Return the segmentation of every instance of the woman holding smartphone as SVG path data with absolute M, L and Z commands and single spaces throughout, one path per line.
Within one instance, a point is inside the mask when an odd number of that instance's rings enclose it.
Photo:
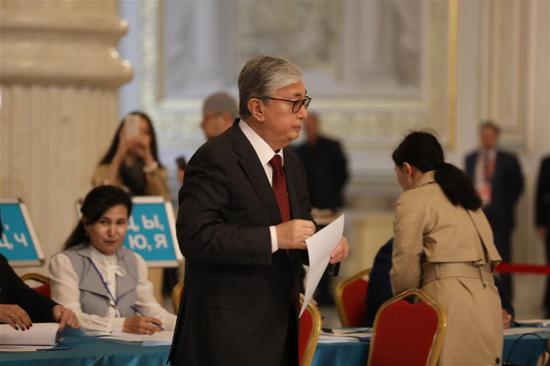
M 133 196 L 162 196 L 169 201 L 170 197 L 167 181 L 167 172 L 159 161 L 156 137 L 153 125 L 148 115 L 139 111 L 134 111 L 127 114 L 122 120 L 116 132 L 110 147 L 93 174 L 92 181 L 93 186 L 110 184 L 121 187 Z

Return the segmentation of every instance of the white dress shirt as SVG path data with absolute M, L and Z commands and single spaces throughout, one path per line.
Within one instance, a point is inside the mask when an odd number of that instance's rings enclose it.
M 282 163 L 284 167 L 284 162 L 283 149 L 281 149 L 277 152 L 274 152 L 267 142 L 254 131 L 242 118 L 239 123 L 240 128 L 253 147 L 259 159 L 271 186 L 272 183 L 273 170 L 269 162 L 275 155 L 280 155 Z M 275 226 L 269 226 L 270 232 L 272 253 L 278 250 L 278 243 L 276 230 Z
M 51 258 L 49 268 L 51 279 L 51 299 L 75 312 L 84 330 L 101 331 L 105 332 L 122 331 L 125 318 L 120 317 L 115 307 L 110 306 L 106 317 L 82 312 L 79 286 L 80 280 L 68 256 L 62 252 Z M 133 252 L 136 258 L 138 278 L 136 288 L 136 300 L 134 304 L 140 314 L 157 318 L 162 322 L 164 329 L 173 330 L 176 322 L 176 316 L 170 313 L 158 304 L 153 294 L 153 287 L 148 278 L 148 268 L 142 257 Z M 106 282 L 112 294 L 116 294 L 116 276 L 126 276 L 124 269 L 118 266 L 116 255 L 107 256 L 91 247 L 92 259 Z

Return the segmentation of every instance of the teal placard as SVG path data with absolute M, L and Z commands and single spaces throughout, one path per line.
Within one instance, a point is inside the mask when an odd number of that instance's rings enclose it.
M 15 199 L 4 199 L 0 201 L 0 219 L 2 227 L 2 234 L 0 238 L 0 253 L 6 257 L 12 266 L 35 266 L 41 264 L 44 258 L 36 234 L 25 205 L 22 201 Z
M 127 235 L 124 241 L 124 247 L 140 254 L 150 266 L 159 267 L 174 267 L 178 265 L 178 262 L 182 257 L 180 253 L 175 230 L 175 224 L 173 208 L 170 202 L 165 202 L 162 197 L 134 197 L 132 213 L 129 222 Z

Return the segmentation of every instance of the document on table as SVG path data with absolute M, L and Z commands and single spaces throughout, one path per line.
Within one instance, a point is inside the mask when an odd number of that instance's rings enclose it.
M 144 335 L 136 334 L 121 332 L 115 332 L 99 336 L 103 339 L 130 342 L 143 342 L 143 345 L 149 345 L 153 346 L 160 345 L 171 345 L 172 340 L 173 336 L 173 331 L 162 331 L 149 335 Z
M 525 319 L 521 320 L 517 320 L 514 322 L 519 325 L 526 326 L 528 325 L 533 327 L 537 327 L 550 328 L 550 319 Z
M 7 324 L 0 324 L 0 346 L 31 346 L 37 348 L 39 348 L 34 346 L 54 346 L 56 343 L 56 335 L 60 325 L 56 323 L 33 323 L 31 328 L 23 331 L 21 330 L 16 330 Z
M 550 331 L 549 330 L 545 328 L 535 327 L 511 327 L 513 328 L 504 329 L 504 335 L 519 335 L 529 333 L 547 333 Z
M 24 331 L 13 329 L 9 324 L 0 324 L 0 352 L 29 352 L 44 349 L 50 349 L 55 347 L 56 343 L 56 335 L 60 325 L 56 323 L 33 323 L 32 327 Z
M 344 221 L 344 215 L 341 216 L 306 240 L 306 244 L 309 258 L 309 267 L 306 278 L 306 284 L 304 300 L 300 313 L 300 317 L 309 303 L 330 260 L 330 254 L 336 247 L 343 235 Z

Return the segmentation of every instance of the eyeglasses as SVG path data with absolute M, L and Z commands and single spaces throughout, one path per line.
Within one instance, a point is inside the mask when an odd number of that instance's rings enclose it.
M 292 111 L 293 113 L 297 113 L 302 107 L 303 106 L 304 106 L 306 110 L 309 106 L 311 102 L 312 98 L 306 95 L 304 99 L 295 100 L 291 100 L 272 97 L 268 96 L 263 96 L 265 97 L 260 97 L 260 99 L 267 99 L 281 101 L 292 103 Z

